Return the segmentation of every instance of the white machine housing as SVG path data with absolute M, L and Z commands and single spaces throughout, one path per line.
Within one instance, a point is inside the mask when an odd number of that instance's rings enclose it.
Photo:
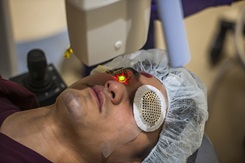
M 134 52 L 142 48 L 147 38 L 151 6 L 151 0 L 66 0 L 66 10 L 68 31 L 71 47 L 74 53 L 79 59 L 80 61 L 89 66 L 95 65 L 111 59 L 119 55 Z

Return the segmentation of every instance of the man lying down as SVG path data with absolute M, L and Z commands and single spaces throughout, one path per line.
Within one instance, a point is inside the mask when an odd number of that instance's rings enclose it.
M 196 76 L 184 68 L 170 68 L 168 65 L 167 55 L 163 50 L 155 49 L 145 51 L 143 50 L 127 55 L 119 56 L 109 63 L 97 67 L 90 76 L 84 78 L 76 82 L 59 95 L 54 105 L 39 108 L 35 103 L 31 101 L 31 94 L 19 86 L 4 79 L 0 79 L 0 121 L 1 125 L 0 132 L 0 162 L 19 161 L 28 162 L 87 162 L 109 162 L 113 163 L 118 162 L 147 162 L 151 163 L 162 162 L 186 162 L 187 158 L 191 155 L 200 147 L 204 131 L 204 126 L 208 117 L 207 106 L 206 91 L 204 86 Z M 20 97 L 21 93 L 21 99 L 29 98 L 29 105 L 20 105 L 14 97 Z M 37 108 L 28 110 L 30 108 Z

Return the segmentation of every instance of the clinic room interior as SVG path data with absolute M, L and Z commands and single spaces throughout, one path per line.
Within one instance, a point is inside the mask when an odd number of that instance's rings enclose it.
M 236 26 L 231 29 L 224 24 L 232 23 L 236 25 L 244 10 L 245 12 L 245 5 L 243 1 L 230 6 L 212 7 L 188 17 L 184 20 L 191 56 L 191 61 L 185 66 L 200 78 L 206 84 L 208 91 L 208 102 L 209 118 L 206 124 L 205 131 L 212 143 L 217 153 L 219 159 L 221 163 L 240 163 L 245 162 L 245 68 L 245 53 L 239 52 L 237 42 L 241 41 L 236 37 Z M 17 72 L 13 75 L 16 75 L 27 72 L 26 57 L 26 53 L 33 48 L 40 48 L 45 51 L 48 63 L 53 63 L 66 84 L 70 85 L 82 77 L 82 73 L 83 67 L 78 59 L 72 54 L 69 59 L 64 57 L 64 53 L 69 45 L 67 30 L 64 1 L 58 0 L 47 1 L 47 0 L 42 1 L 24 0 L 20 1 L 16 0 L 9 0 L 12 29 L 17 56 Z M 156 41 L 155 48 L 166 48 L 160 21 L 155 21 Z M 218 46 L 216 41 L 221 31 L 223 29 L 223 44 L 219 52 L 219 56 L 212 58 L 211 55 L 214 49 L 214 46 Z

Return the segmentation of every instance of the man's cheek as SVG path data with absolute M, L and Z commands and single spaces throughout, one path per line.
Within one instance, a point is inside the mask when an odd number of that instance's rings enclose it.
M 84 97 L 83 96 L 82 94 L 79 94 L 73 91 L 68 89 L 62 93 L 61 99 L 63 100 L 66 110 L 67 113 L 69 118 L 70 118 L 71 122 L 78 123 L 80 123 L 84 116 L 85 117 L 86 117 L 88 113 L 85 111 L 87 110 L 86 107 L 82 101 Z
M 113 110 L 112 117 L 111 116 L 112 121 L 119 123 L 119 124 L 123 125 L 127 122 L 133 120 L 133 113 L 131 108 L 129 107 L 122 107 L 118 106 L 117 108 L 115 105 L 114 109 L 111 110 Z

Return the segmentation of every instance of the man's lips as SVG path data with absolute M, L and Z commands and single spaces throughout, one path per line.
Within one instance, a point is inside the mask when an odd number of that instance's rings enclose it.
M 97 85 L 95 85 L 91 87 L 93 91 L 94 96 L 99 106 L 100 112 L 101 110 L 103 105 L 103 101 L 104 97 L 103 88 Z

